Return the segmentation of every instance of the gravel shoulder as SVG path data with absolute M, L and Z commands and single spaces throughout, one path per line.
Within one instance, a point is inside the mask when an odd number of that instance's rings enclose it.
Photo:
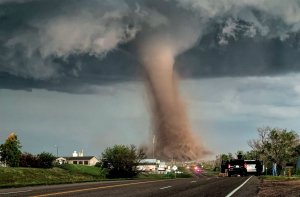
M 260 183 L 258 196 L 261 197 L 270 197 L 274 196 L 290 197 L 300 197 L 300 180 L 265 180 L 261 179 L 261 183 Z

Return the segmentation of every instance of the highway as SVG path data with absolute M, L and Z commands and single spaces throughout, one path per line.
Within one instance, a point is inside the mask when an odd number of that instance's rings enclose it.
M 137 180 L 115 181 L 111 181 L 87 183 L 67 184 L 61 185 L 41 186 L 17 188 L 3 189 L 0 190 L 0 197 L 5 196 L 34 196 L 38 197 L 49 196 L 77 196 L 82 197 L 89 196 L 99 196 L 126 197 L 143 196 L 147 197 L 154 196 L 170 196 L 174 197 L 191 196 L 225 196 L 229 197 L 232 196 L 236 197 L 241 196 L 256 196 L 257 194 L 259 181 L 257 177 L 253 176 L 243 177 L 203 177 L 205 176 L 197 178 L 163 180 Z

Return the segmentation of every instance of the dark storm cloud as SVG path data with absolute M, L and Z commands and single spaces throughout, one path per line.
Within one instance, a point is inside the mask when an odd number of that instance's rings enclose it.
M 299 46 L 300 12 L 298 0 L 281 1 L 277 0 L 262 1 L 256 0 L 239 2 L 228 0 L 215 1 L 203 0 L 162 1 L 145 0 L 141 1 L 129 0 L 125 1 L 97 0 L 82 1 L 78 0 L 12 0 L 8 1 L 0 0 L 0 88 L 19 89 L 44 88 L 54 90 L 73 92 L 89 92 L 89 85 L 93 85 L 126 81 L 139 79 L 141 68 L 136 47 L 144 38 L 155 34 L 169 39 L 176 51 L 176 68 L 183 77 L 247 76 L 252 75 L 271 75 L 299 71 Z
M 237 37 L 236 40 L 230 40 L 228 44 L 224 45 L 219 45 L 218 32 L 214 32 L 213 34 L 205 35 L 198 45 L 189 50 L 177 57 L 176 65 L 182 76 L 187 77 L 210 77 L 233 76 L 255 76 L 274 75 L 300 71 L 300 55 L 299 46 L 300 38 L 298 33 L 293 34 L 287 39 L 283 41 L 278 38 L 265 38 L 258 36 L 252 38 L 246 37 Z
M 52 78 L 54 79 L 35 79 L 31 77 L 26 77 L 18 76 L 5 72 L 0 72 L 0 82 L 1 80 L 0 88 L 11 89 L 22 89 L 30 91 L 33 88 L 45 88 L 49 90 L 54 90 L 73 93 L 93 93 L 94 91 L 90 85 L 103 85 L 111 83 L 118 83 L 124 81 L 139 80 L 141 71 L 136 60 L 130 55 L 120 50 L 111 51 L 105 58 L 98 58 L 94 56 L 87 55 L 75 55 L 68 57 L 68 60 L 54 59 L 57 64 L 60 64 L 60 73 L 63 73 L 63 76 Z

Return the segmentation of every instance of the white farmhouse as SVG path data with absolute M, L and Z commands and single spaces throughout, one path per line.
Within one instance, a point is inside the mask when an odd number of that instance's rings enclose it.
M 75 151 L 74 150 L 72 157 L 58 157 L 56 160 L 57 163 L 62 164 L 75 164 L 84 165 L 93 166 L 100 161 L 94 156 L 83 156 L 83 151 L 82 151 L 78 153 Z

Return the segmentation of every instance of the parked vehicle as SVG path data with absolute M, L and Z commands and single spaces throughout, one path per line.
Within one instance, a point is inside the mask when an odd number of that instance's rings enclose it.
M 249 174 L 254 174 L 258 176 L 262 174 L 261 173 L 263 172 L 263 162 L 259 160 L 245 160 L 247 172 Z
M 247 172 L 249 174 L 253 174 L 257 173 L 256 164 L 257 166 L 257 160 L 245 160 Z
M 230 176 L 235 175 L 246 176 L 247 174 L 246 164 L 244 160 L 242 159 L 233 159 L 229 161 L 228 168 L 228 177 L 232 177 Z

